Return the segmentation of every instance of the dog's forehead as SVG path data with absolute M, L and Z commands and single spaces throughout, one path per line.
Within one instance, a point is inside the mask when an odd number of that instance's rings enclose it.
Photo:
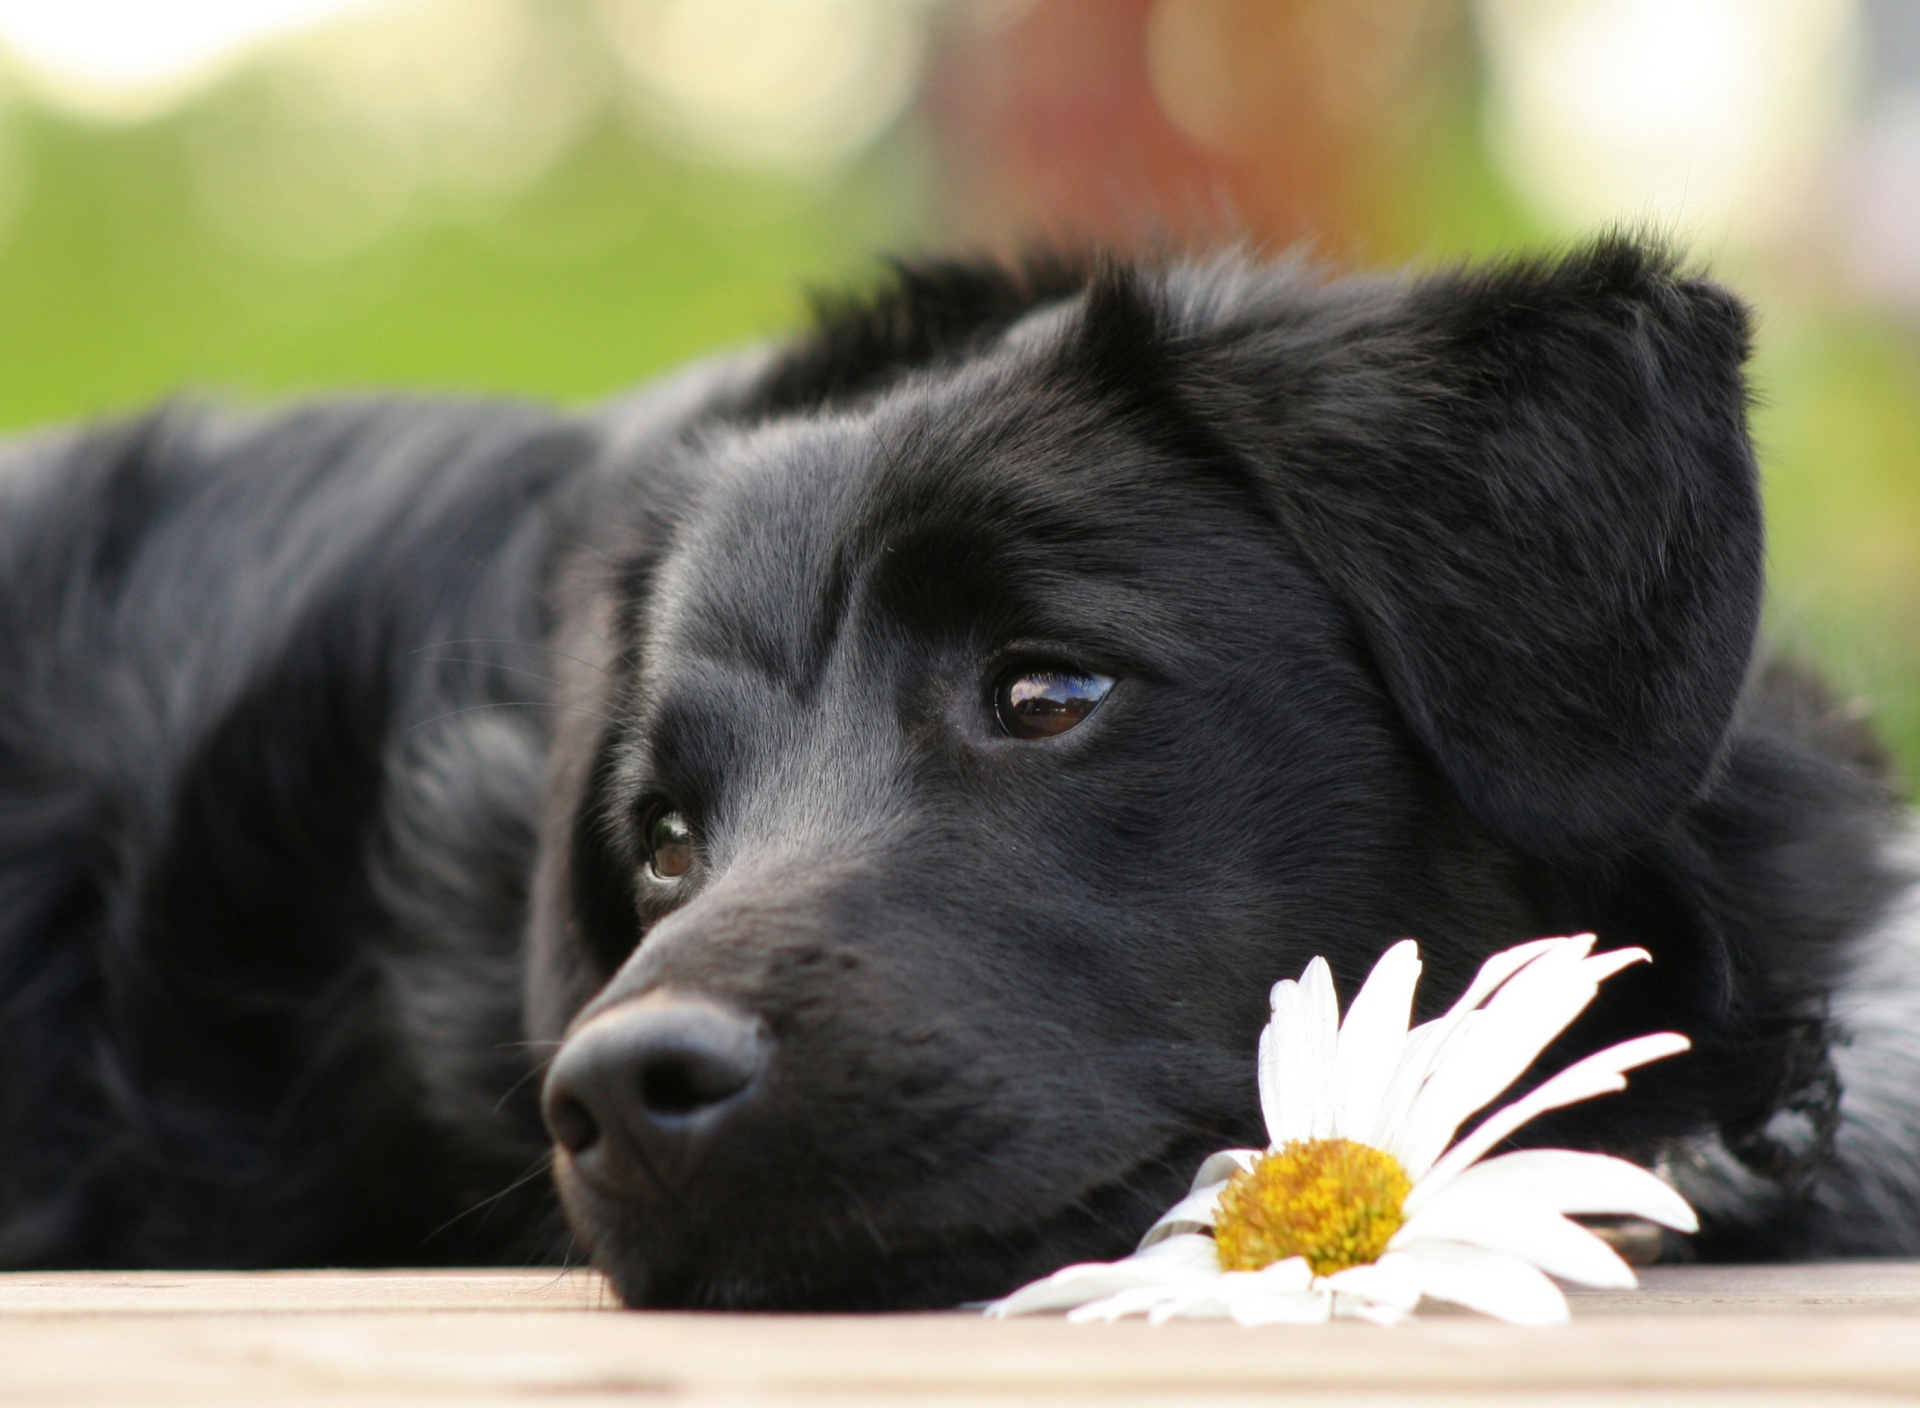
M 741 628 L 743 617 L 762 630 L 770 609 L 808 600 L 822 590 L 842 541 L 850 505 L 873 470 L 875 429 L 854 416 L 780 422 L 730 436 L 710 446 L 704 468 L 706 481 L 695 507 L 687 514 L 657 580 L 650 613 L 649 637 L 680 650 L 710 653 Z
M 683 526 L 657 580 L 646 634 L 651 645 L 674 658 L 734 659 L 771 673 L 803 672 L 850 603 L 886 580 L 940 590 L 971 584 L 976 599 L 1070 576 L 1092 578 L 1129 572 L 1140 560 L 1142 540 L 1167 531 L 1166 519 L 1146 509 L 1142 496 L 1178 497 L 1165 465 L 1099 407 L 1014 369 L 988 366 L 919 384 L 849 413 L 798 418 L 754 428 L 712 447 L 708 488 Z

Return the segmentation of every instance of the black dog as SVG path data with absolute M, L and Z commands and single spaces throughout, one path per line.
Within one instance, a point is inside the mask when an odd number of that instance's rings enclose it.
M 1920 1251 L 1920 930 L 1902 914 L 1904 816 L 1873 741 L 1800 675 L 1753 666 L 1763 544 L 1742 384 L 1747 322 L 1734 298 L 1626 240 L 1558 261 L 1405 280 L 1318 283 L 1298 268 L 1257 264 L 917 266 L 787 346 L 701 367 L 603 412 L 365 401 L 237 419 L 182 412 L 18 445 L 0 470 L 0 1264 L 16 1267 L 529 1261 L 588 1251 L 634 1305 L 936 1306 L 999 1293 L 1070 1260 L 1123 1254 L 1213 1148 L 1259 1140 L 1252 1054 L 1269 984 L 1324 952 L 1349 994 L 1387 943 L 1418 936 L 1437 1005 L 1496 947 L 1586 928 L 1657 957 L 1615 983 L 1545 1065 L 1622 1036 L 1675 1027 L 1696 1049 L 1527 1133 L 1661 1163 L 1702 1208 L 1708 1257 Z

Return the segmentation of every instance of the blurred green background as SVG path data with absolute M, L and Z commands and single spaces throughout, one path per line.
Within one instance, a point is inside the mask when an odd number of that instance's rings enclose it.
M 1757 306 L 1756 417 L 1771 518 L 1771 632 L 1873 710 L 1910 776 L 1920 776 L 1920 4 L 1905 0 L 443 0 L 0 0 L 0 429 L 119 411 L 180 391 L 250 400 L 345 386 L 416 387 L 589 401 L 707 349 L 781 332 L 804 315 L 806 288 L 871 278 L 876 251 L 1016 247 L 1037 238 L 1159 249 L 1239 239 L 1265 249 L 1306 241 L 1331 266 L 1422 264 L 1557 245 L 1618 221 L 1674 238 Z

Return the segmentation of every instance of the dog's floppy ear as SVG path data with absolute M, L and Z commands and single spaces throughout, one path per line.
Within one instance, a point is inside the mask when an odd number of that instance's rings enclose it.
M 1275 517 L 1353 610 L 1397 705 L 1473 813 L 1535 855 L 1570 858 L 1631 846 L 1699 790 L 1716 764 L 1752 652 L 1762 585 L 1762 520 L 1745 417 L 1746 313 L 1728 292 L 1677 272 L 1671 256 L 1615 236 L 1569 258 L 1391 284 L 1250 295 L 1241 308 L 1188 322 L 1186 407 L 1214 426 L 1253 474 Z

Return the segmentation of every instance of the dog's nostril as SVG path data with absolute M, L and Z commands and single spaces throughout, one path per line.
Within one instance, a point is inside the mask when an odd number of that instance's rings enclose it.
M 609 1187 L 633 1182 L 639 1168 L 651 1179 L 681 1177 L 698 1149 L 711 1146 L 723 1128 L 737 1128 L 747 1096 L 769 1066 L 773 1044 L 760 1019 L 714 1000 L 658 992 L 595 1015 L 566 1041 L 549 1069 L 541 1106 L 556 1144 L 574 1158 L 584 1175 Z
M 649 1063 L 641 1073 L 641 1095 L 644 1106 L 654 1114 L 686 1115 L 708 1106 L 718 1104 L 741 1090 L 750 1081 L 753 1070 L 736 1063 L 706 1059 L 694 1054 L 677 1054 Z
M 563 1097 L 552 1102 L 546 1113 L 547 1122 L 556 1141 L 572 1155 L 578 1156 L 590 1149 L 600 1138 L 599 1125 L 583 1103 L 576 1099 Z

